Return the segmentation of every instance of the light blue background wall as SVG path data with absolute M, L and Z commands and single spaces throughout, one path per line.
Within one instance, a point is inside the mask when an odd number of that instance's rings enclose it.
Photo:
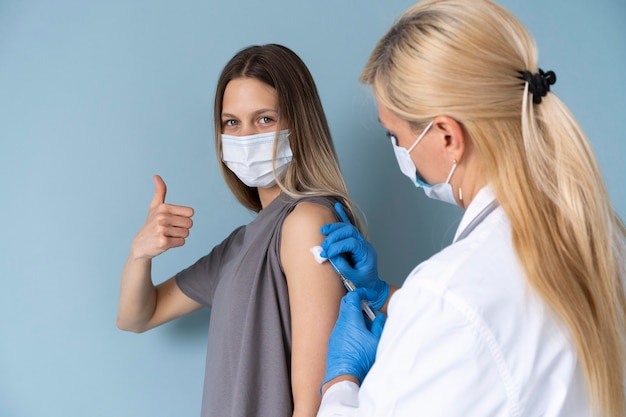
M 372 100 L 356 79 L 375 42 L 412 0 L 218 1 L 72 1 L 0 0 L 0 349 L 0 416 L 197 416 L 200 408 L 208 313 L 201 312 L 142 335 L 121 332 L 115 328 L 119 278 L 132 238 L 142 223 L 153 192 L 152 174 L 161 173 L 169 187 L 168 201 L 195 207 L 195 225 L 187 246 L 163 254 L 153 265 L 156 281 L 165 279 L 207 252 L 233 228 L 252 219 L 252 215 L 239 206 L 220 178 L 213 146 L 211 112 L 214 87 L 220 69 L 235 52 L 246 45 L 278 42 L 293 48 L 311 68 L 325 106 L 344 173 L 354 198 L 368 217 L 372 242 L 378 247 L 382 275 L 399 284 L 414 265 L 449 242 L 461 213 L 454 208 L 425 199 L 400 173 L 382 129 L 377 124 Z M 555 91 L 571 108 L 590 137 L 618 213 L 626 219 L 624 112 L 626 108 L 626 8 L 623 0 L 586 1 L 502 0 L 533 32 L 540 48 L 541 67 L 557 71 Z

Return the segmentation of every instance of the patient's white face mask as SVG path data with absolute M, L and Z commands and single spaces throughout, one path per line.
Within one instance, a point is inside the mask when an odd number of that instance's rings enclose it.
M 222 160 L 230 170 L 234 172 L 243 183 L 250 187 L 269 188 L 277 182 L 272 169 L 272 159 L 274 140 L 277 140 L 277 150 L 275 164 L 276 175 L 280 178 L 285 173 L 292 158 L 292 152 L 289 145 L 288 136 L 288 130 L 282 130 L 278 132 L 271 132 L 246 136 L 221 135 L 222 147 Z
M 397 145 L 397 139 L 393 136 L 390 137 L 396 159 L 403 174 L 409 178 L 416 187 L 421 187 L 428 198 L 443 201 L 452 204 L 457 205 L 451 184 L 449 182 L 457 166 L 456 162 L 454 162 L 451 170 L 445 182 L 432 185 L 428 184 L 418 175 L 416 167 L 410 155 L 410 153 L 423 138 L 434 123 L 431 121 L 408 150 Z

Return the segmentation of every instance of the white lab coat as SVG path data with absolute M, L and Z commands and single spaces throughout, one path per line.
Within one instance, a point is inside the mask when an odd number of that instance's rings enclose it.
M 465 238 L 454 243 L 416 267 L 390 301 L 387 320 L 377 351 L 375 363 L 361 386 L 346 381 L 333 385 L 324 395 L 318 417 L 343 416 L 368 416 L 483 417 L 508 416 L 576 417 L 590 415 L 586 385 L 570 336 L 564 325 L 555 319 L 541 299 L 527 284 L 512 246 L 510 224 L 503 210 L 497 207 Z M 457 237 L 467 226 L 495 198 L 490 190 L 484 187 L 468 207 L 457 232 Z

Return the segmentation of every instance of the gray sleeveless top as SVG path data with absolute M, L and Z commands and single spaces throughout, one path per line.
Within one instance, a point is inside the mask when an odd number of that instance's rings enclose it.
M 281 194 L 262 210 L 252 222 L 235 230 L 208 254 L 186 269 L 177 274 L 176 281 L 183 293 L 211 309 L 202 410 L 202 416 L 222 417 L 229 416 L 249 417 L 254 416 L 290 417 L 293 412 L 293 401 L 290 382 L 291 342 L 290 312 L 286 279 L 280 261 L 280 244 L 283 221 L 300 201 L 310 201 L 332 208 L 336 200 L 331 198 L 313 197 L 296 200 Z

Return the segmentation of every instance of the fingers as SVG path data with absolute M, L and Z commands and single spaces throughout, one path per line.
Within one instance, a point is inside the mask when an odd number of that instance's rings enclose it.
M 194 213 L 193 209 L 190 207 L 165 204 L 165 200 L 167 189 L 166 185 L 162 178 L 158 175 L 154 175 L 153 179 L 155 184 L 155 192 L 149 208 L 156 210 L 156 215 L 160 217 L 160 222 L 157 223 L 167 226 L 190 228 L 191 226 L 191 218 Z
M 367 288 L 357 288 L 357 289 L 346 294 L 343 298 L 344 302 L 354 305 L 360 309 L 360 303 L 363 299 L 366 301 L 376 295 L 375 291 Z
M 336 223 L 330 223 L 325 225 L 321 227 L 320 232 L 325 235 L 329 235 L 338 230 L 344 229 L 349 230 L 345 223 L 338 222 Z
M 379 337 L 382 331 L 386 318 L 383 314 L 378 314 L 370 326 L 363 315 L 361 302 L 366 301 L 376 295 L 375 292 L 365 288 L 359 288 L 355 290 L 348 292 L 342 299 L 340 307 L 340 314 L 341 320 L 348 321 L 361 324 L 370 330 L 375 335 Z
M 372 323 L 370 331 L 372 332 L 372 334 L 379 338 L 381 336 L 384 326 L 386 322 L 386 317 L 383 313 L 378 313 L 375 319 Z
M 336 256 L 330 258 L 338 270 L 345 274 L 349 271 L 352 270 L 352 266 L 350 265 L 348 261 L 341 256 Z M 321 253 L 320 256 L 322 256 Z
M 169 204 L 163 204 L 155 209 L 157 214 L 161 214 L 165 216 L 174 218 L 175 217 L 191 218 L 193 216 L 194 212 L 193 208 L 186 206 L 181 206 Z
M 191 207 L 165 204 L 165 198 L 167 190 L 166 185 L 160 176 L 156 175 L 153 177 L 155 185 L 155 193 L 149 207 L 147 219 L 133 241 L 133 254 L 138 258 L 152 258 L 171 248 L 181 246 L 185 244 L 185 240 L 189 235 L 189 230 L 193 225 L 191 218 L 195 212 Z
M 156 223 L 161 235 L 169 237 L 187 237 L 189 233 L 189 229 L 192 227 L 193 223 L 190 217 L 166 214 L 161 216 L 157 215 Z
M 191 207 L 163 204 L 155 209 L 154 220 L 153 219 L 158 236 L 179 238 L 181 237 L 186 238 L 189 234 L 189 230 L 193 224 L 191 217 L 193 216 L 193 210 Z
M 349 224 L 343 223 L 333 223 L 325 225 L 320 229 L 321 233 L 327 236 L 324 242 L 331 243 L 339 240 L 344 239 L 351 237 L 361 240 L 363 240 L 357 228 Z
M 155 193 L 152 200 L 150 204 L 150 209 L 164 203 L 167 190 L 166 185 L 162 178 L 158 175 L 154 175 L 153 178 L 155 185 Z
M 325 225 L 321 227 L 320 232 L 327 236 L 325 242 L 329 243 L 350 237 L 354 237 L 358 240 L 364 240 L 357 228 L 349 223 L 331 223 Z
M 344 209 L 342 204 L 340 202 L 336 202 L 334 206 L 335 210 L 339 215 L 342 221 L 345 223 L 351 224 L 351 223 Z
M 183 212 L 186 214 L 193 214 L 193 210 L 189 207 L 174 206 L 163 204 L 151 210 L 146 222 L 133 241 L 133 251 L 136 257 L 141 258 L 152 258 L 162 253 L 171 248 L 183 246 L 193 224 L 190 216 L 181 216 L 172 213 L 175 212 Z
M 361 295 L 359 290 L 355 290 L 347 293 L 342 299 L 340 307 L 340 317 L 343 317 L 343 320 L 355 321 L 364 325 L 365 325 L 365 321 L 361 311 Z
M 334 242 L 326 240 L 321 245 L 323 249 L 322 253 L 320 255 L 327 258 L 334 258 L 339 255 L 343 253 L 347 253 L 357 257 L 362 257 L 362 241 L 359 240 L 352 237 L 348 237 Z

